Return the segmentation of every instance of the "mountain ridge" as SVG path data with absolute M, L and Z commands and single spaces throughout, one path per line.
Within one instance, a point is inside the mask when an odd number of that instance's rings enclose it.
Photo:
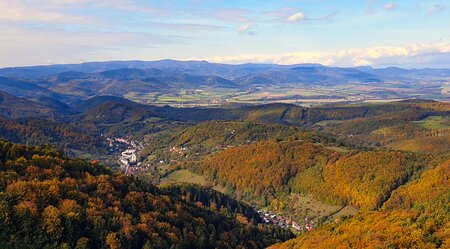
M 318 67 L 339 68 L 343 68 L 370 71 L 385 70 L 401 70 L 418 72 L 427 70 L 434 71 L 446 71 L 446 73 L 450 73 L 450 69 L 440 68 L 413 68 L 409 69 L 396 67 L 376 68 L 370 67 L 341 67 L 325 66 L 321 64 L 313 63 L 294 64 L 286 65 L 282 64 L 260 63 L 227 64 L 210 62 L 202 60 L 186 60 L 188 61 L 178 60 L 167 59 L 163 60 L 146 61 L 140 60 L 121 60 L 105 61 L 65 64 L 38 65 L 34 66 L 26 66 L 8 67 L 0 68 L 0 75 L 8 77 L 41 77 L 71 71 L 78 71 L 86 73 L 97 73 L 110 70 L 123 68 L 144 69 L 152 68 L 163 69 L 177 68 L 190 69 L 202 66 L 209 66 L 210 68 L 219 67 L 224 67 L 230 69 L 261 68 L 265 70 L 269 68 L 277 68 L 288 69 L 298 67 Z
M 32 98 L 44 96 L 50 97 L 69 105 L 94 96 L 109 95 L 128 98 L 142 103 L 162 105 L 182 106 L 186 104 L 191 106 L 220 105 L 227 103 L 254 103 L 258 104 L 270 102 L 303 103 L 332 103 L 336 102 L 395 99 L 422 98 L 445 100 L 450 98 L 446 87 L 450 74 L 450 69 L 405 69 L 393 67 L 378 69 L 370 67 L 353 67 L 349 68 L 333 67 L 316 64 L 299 64 L 289 65 L 267 64 L 229 64 L 211 63 L 204 61 L 188 61 L 162 60 L 160 61 L 116 61 L 9 68 L 0 69 L 0 88 L 8 93 L 21 97 Z

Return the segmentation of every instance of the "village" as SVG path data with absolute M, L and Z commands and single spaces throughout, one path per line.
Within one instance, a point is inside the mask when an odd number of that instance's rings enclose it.
M 138 153 L 145 147 L 141 142 L 132 140 L 131 142 L 124 138 L 107 138 L 107 143 L 110 148 L 111 152 L 121 152 L 117 162 L 122 170 L 127 174 L 132 174 L 136 171 L 142 168 L 142 163 L 138 161 Z
M 145 146 L 139 141 L 128 140 L 124 138 L 107 138 L 108 146 L 117 153 L 120 153 L 117 161 L 121 169 L 127 174 L 133 174 L 147 171 L 150 167 L 150 165 L 144 165 L 139 160 L 138 154 Z M 289 229 L 300 233 L 314 230 L 314 221 L 306 218 L 301 222 L 288 218 L 277 212 L 261 209 L 255 208 L 265 224 L 273 224 L 285 229 Z M 188 147 L 178 147 L 174 146 L 169 148 L 169 152 L 180 157 L 187 157 Z M 229 145 L 224 145 L 220 144 L 215 147 L 215 149 L 223 150 L 235 146 Z M 165 160 L 160 160 L 158 164 L 164 164 Z M 178 160 L 172 159 L 171 163 L 178 162 Z M 247 143 L 251 143 L 253 141 L 247 141 Z
M 303 222 L 298 222 L 285 217 L 278 213 L 260 209 L 262 210 L 257 210 L 257 211 L 266 224 L 273 224 L 286 229 L 292 229 L 298 232 L 302 232 L 311 231 L 314 229 L 314 221 L 311 220 L 307 218 L 305 218 Z

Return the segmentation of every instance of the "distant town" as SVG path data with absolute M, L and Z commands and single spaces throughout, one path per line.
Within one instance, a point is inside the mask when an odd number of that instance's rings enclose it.
M 285 217 L 279 213 L 271 211 L 260 209 L 261 210 L 257 210 L 257 211 L 266 224 L 273 224 L 278 226 L 282 228 L 288 229 L 292 228 L 294 230 L 298 232 L 302 232 L 311 231 L 314 229 L 314 221 L 313 221 L 306 217 L 305 216 L 304 221 L 300 222 Z
M 127 174 L 132 174 L 136 171 L 142 166 L 142 162 L 138 162 L 138 153 L 145 147 L 141 142 L 133 140 L 130 141 L 124 138 L 106 138 L 107 140 L 108 146 L 112 152 L 116 151 L 120 155 L 117 162 L 121 170 Z

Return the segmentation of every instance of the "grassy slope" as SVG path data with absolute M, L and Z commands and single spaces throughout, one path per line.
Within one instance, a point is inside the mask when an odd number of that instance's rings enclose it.
M 315 231 L 287 242 L 270 247 L 274 249 L 297 248 L 450 248 L 450 210 L 448 209 L 450 200 L 450 160 L 432 169 L 425 171 L 420 178 L 395 190 L 391 197 L 385 204 L 382 210 L 368 213 L 362 213 L 350 219 L 327 225 Z

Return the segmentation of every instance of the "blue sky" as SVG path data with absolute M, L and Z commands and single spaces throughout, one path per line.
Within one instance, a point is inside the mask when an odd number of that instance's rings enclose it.
M 310 62 L 334 66 L 369 66 L 380 67 L 391 66 L 414 67 L 450 67 L 450 0 L 432 1 L 399 1 L 366 0 L 356 1 L 290 0 L 272 1 L 234 1 L 205 0 L 171 1 L 117 0 L 0 0 L 0 56 L 0 67 L 113 60 L 199 59 L 227 63 L 243 63 L 252 62 L 289 64 Z

